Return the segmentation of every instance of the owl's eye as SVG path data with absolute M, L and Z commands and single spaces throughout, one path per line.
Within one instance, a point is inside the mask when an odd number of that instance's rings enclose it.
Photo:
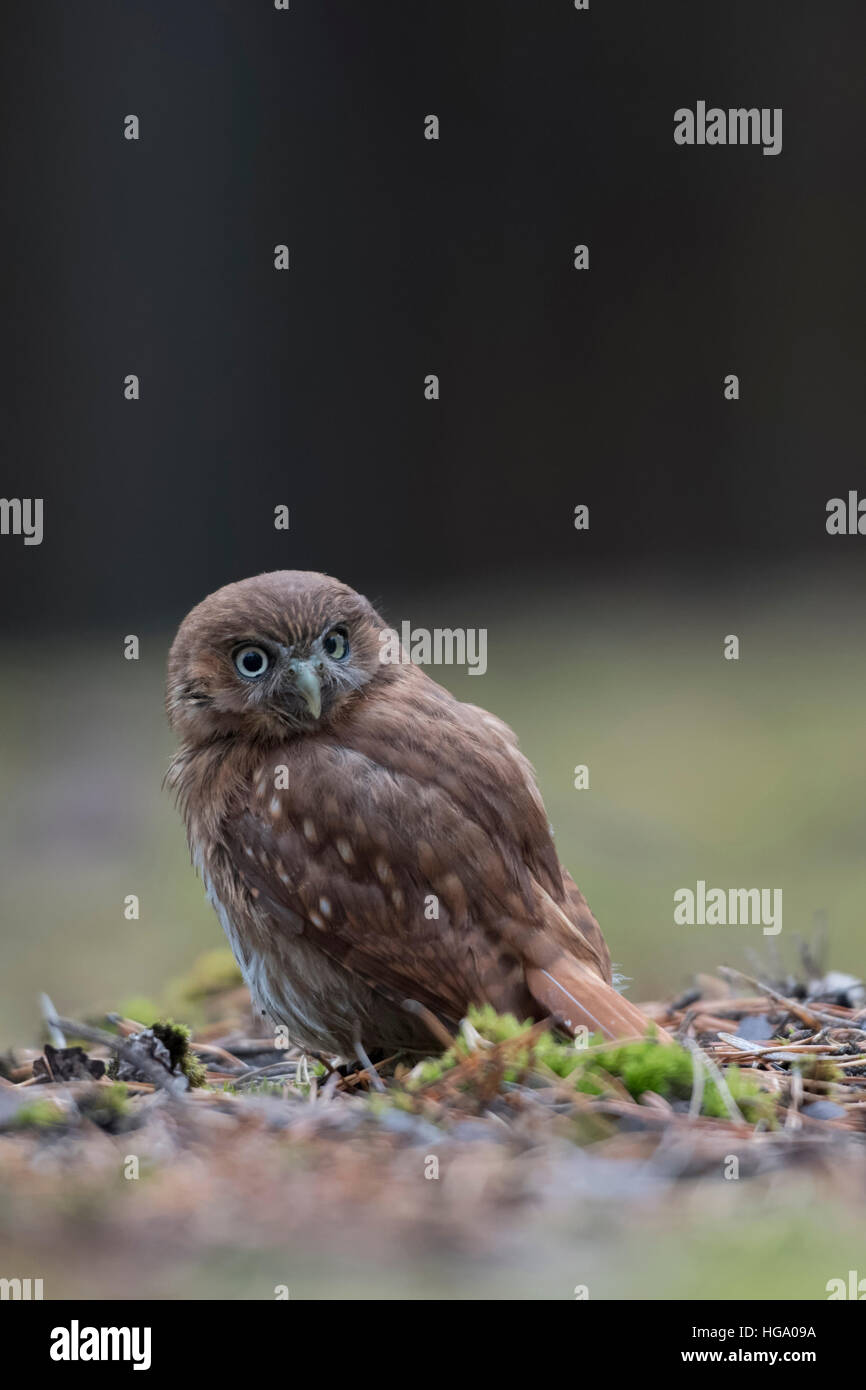
M 335 628 L 328 632 L 323 640 L 323 650 L 327 656 L 336 661 L 342 660 L 349 654 L 349 642 L 346 634 L 341 628 Z
M 259 646 L 248 645 L 240 648 L 234 653 L 233 658 L 236 669 L 245 679 L 258 679 L 268 670 L 270 659 L 267 652 Z

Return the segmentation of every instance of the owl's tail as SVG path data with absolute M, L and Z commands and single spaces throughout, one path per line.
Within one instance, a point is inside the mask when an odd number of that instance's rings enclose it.
M 670 1035 L 652 1022 L 633 1004 L 608 984 L 590 967 L 572 956 L 562 955 L 547 968 L 526 966 L 526 983 L 534 999 L 546 1013 L 553 1016 L 573 1035 L 583 1026 L 591 1033 L 600 1033 L 608 1039 L 647 1037 L 651 1031 L 659 1042 L 672 1042 Z

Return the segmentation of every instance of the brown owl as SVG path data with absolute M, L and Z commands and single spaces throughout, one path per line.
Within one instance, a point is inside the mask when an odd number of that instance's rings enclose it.
M 580 890 L 559 863 L 533 771 L 506 724 L 477 707 L 459 702 L 415 665 L 381 661 L 386 624 L 364 597 L 328 575 L 282 570 L 228 585 L 205 599 L 184 620 L 170 648 L 166 710 L 181 743 L 167 776 L 184 813 L 191 853 L 255 1000 L 301 1046 L 349 1057 L 374 1049 L 431 1050 L 430 1017 L 452 1031 L 473 1002 L 522 1018 L 554 1016 L 571 1031 L 582 1024 L 609 1037 L 643 1034 L 648 1020 L 612 987 L 610 957 L 600 930 Z

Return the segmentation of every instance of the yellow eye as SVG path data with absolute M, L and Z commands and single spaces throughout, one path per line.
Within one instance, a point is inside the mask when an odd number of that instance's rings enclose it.
M 349 644 L 347 636 L 344 630 L 340 628 L 334 628 L 327 633 L 323 640 L 323 650 L 326 655 L 333 660 L 338 661 L 345 659 L 349 651 Z

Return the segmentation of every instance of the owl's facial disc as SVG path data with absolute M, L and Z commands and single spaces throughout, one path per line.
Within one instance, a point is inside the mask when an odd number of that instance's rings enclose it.
M 237 735 L 266 740 L 322 732 L 349 718 L 361 691 L 384 676 L 380 657 L 382 620 L 364 597 L 327 576 L 282 570 L 223 587 L 194 608 L 181 625 L 170 652 L 167 703 L 172 725 L 192 746 Z

